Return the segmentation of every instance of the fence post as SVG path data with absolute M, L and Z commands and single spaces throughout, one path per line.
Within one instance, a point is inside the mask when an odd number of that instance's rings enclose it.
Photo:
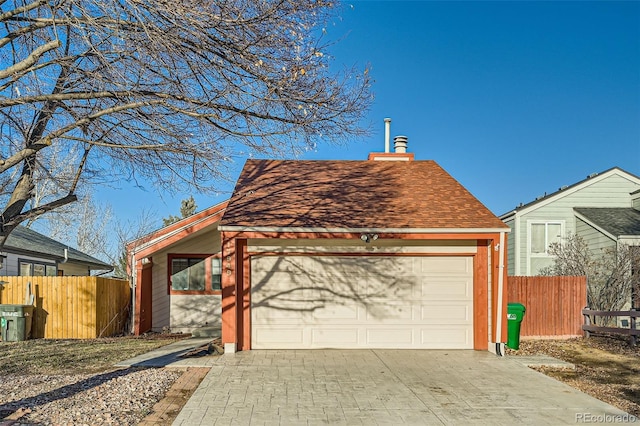
M 588 309 L 586 307 L 583 309 L 584 325 L 588 326 L 591 325 L 591 319 L 589 315 L 584 313 L 584 310 Z M 584 330 L 585 336 L 585 337 L 589 338 L 591 333 L 587 330 Z
M 630 334 L 631 338 L 630 342 L 632 346 L 636 346 L 637 340 L 637 336 L 633 333 L 636 329 L 636 316 L 633 315 L 634 311 L 635 313 L 635 308 L 632 308 L 631 311 L 632 315 L 630 317 L 630 328 L 631 332 Z

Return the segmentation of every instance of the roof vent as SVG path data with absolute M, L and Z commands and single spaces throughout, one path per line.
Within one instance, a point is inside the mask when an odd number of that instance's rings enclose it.
M 592 178 L 598 175 L 597 171 L 596 173 L 592 173 L 587 176 L 587 178 Z
M 569 187 L 567 186 L 569 185 L 564 185 L 560 187 L 559 190 L 561 191 Z
M 407 145 L 408 138 L 405 136 L 398 136 L 394 137 L 394 147 L 395 153 L 402 153 L 402 154 L 406 153 Z

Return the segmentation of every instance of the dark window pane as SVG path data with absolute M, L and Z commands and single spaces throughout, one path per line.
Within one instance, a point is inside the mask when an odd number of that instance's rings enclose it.
M 204 259 L 190 259 L 189 276 L 189 290 L 194 290 L 205 291 L 205 264 Z
M 205 266 L 204 259 L 200 258 L 173 258 L 171 266 L 172 268 L 171 283 L 173 290 L 190 290 L 203 291 L 205 288 Z

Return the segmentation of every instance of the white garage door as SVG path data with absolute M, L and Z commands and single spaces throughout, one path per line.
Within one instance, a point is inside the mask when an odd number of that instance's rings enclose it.
M 253 256 L 252 261 L 251 282 L 252 349 L 370 348 L 473 349 L 473 259 L 467 256 L 394 257 L 320 256 Z

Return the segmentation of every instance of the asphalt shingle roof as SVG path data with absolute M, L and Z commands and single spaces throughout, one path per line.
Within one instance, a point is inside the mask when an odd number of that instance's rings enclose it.
M 577 207 L 573 210 L 580 214 L 597 226 L 603 229 L 609 233 L 617 237 L 622 236 L 640 236 L 640 211 L 633 208 L 593 208 Z
M 17 251 L 37 255 L 41 254 L 50 256 L 60 259 L 64 259 L 64 250 L 68 248 L 68 259 L 77 262 L 86 263 L 92 269 L 99 269 L 110 270 L 114 267 L 74 248 L 68 246 L 23 226 L 18 226 L 10 234 L 4 246 L 6 251 Z
M 221 226 L 262 227 L 358 229 L 367 228 L 387 229 L 394 228 L 423 229 L 506 229 L 506 225 L 434 161 L 307 161 L 285 160 L 248 160 L 240 175 L 233 194 L 221 222 Z

